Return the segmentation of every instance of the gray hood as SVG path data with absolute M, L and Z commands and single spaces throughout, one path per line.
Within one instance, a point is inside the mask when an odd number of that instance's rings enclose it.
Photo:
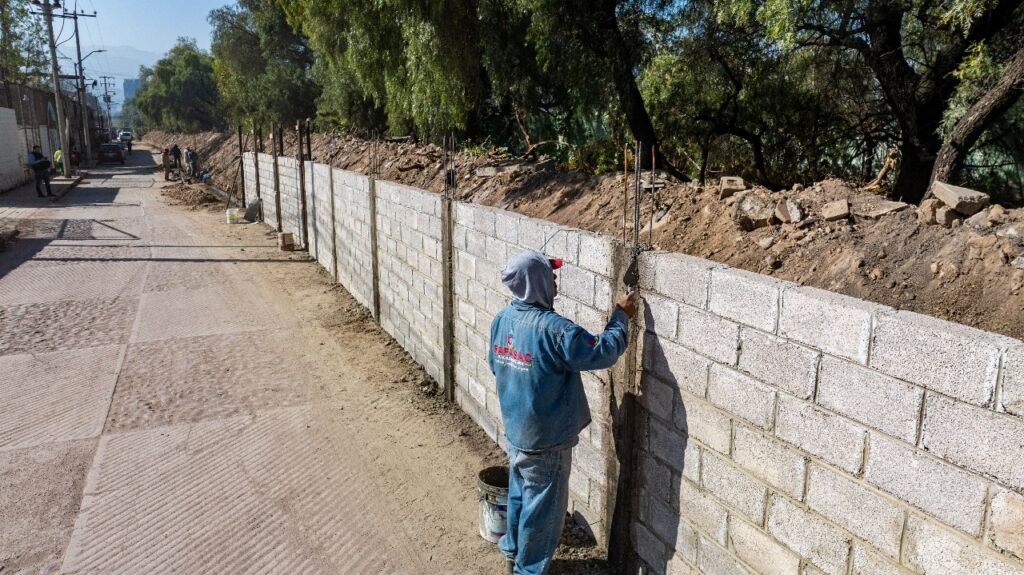
M 552 266 L 547 257 L 539 251 L 529 250 L 514 255 L 508 259 L 502 272 L 502 281 L 509 289 L 515 299 L 549 309 L 553 309 L 555 293 L 554 288 L 554 279 Z

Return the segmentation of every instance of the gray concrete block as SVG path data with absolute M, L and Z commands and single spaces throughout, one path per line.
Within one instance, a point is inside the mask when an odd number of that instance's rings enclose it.
M 632 525 L 632 538 L 633 546 L 640 558 L 652 565 L 665 565 L 669 552 L 665 545 L 643 525 L 637 522 Z
M 820 518 L 798 507 L 784 498 L 776 495 L 771 498 L 768 516 L 768 532 L 785 545 L 809 560 L 829 575 L 845 575 L 848 561 L 850 536 L 830 525 Z
M 1000 408 L 1006 412 L 1017 416 L 1024 417 L 1024 342 L 1018 342 L 1009 346 L 1004 356 L 1002 367 L 1003 378 L 1002 387 L 1002 393 L 1000 399 Z
M 696 532 L 679 519 L 679 510 L 670 507 L 656 498 L 648 497 L 648 519 L 644 522 L 649 525 L 652 531 L 659 539 L 667 544 L 668 549 L 685 557 L 696 558 L 697 542 L 697 536 Z
M 724 458 L 710 453 L 702 460 L 701 471 L 702 484 L 705 490 L 727 503 L 731 507 L 751 521 L 760 525 L 763 519 L 767 492 L 766 486 L 753 479 Z
M 688 436 L 717 451 L 725 454 L 729 453 L 731 430 L 731 421 L 729 417 L 704 400 L 683 391 L 680 402 L 676 403 L 674 422 L 677 428 L 686 432 Z
M 794 287 L 784 291 L 782 298 L 782 312 L 779 329 L 779 334 L 785 337 L 831 354 L 850 359 L 862 364 L 867 363 L 872 314 L 877 306 L 860 300 L 814 288 L 804 287 Z
M 908 520 L 904 548 L 904 563 L 918 573 L 940 573 L 980 575 L 1024 575 L 1024 567 L 1021 563 L 1001 556 L 986 549 L 975 540 L 957 535 L 928 520 L 912 514 Z
M 740 335 L 740 347 L 739 368 L 757 379 L 804 399 L 810 398 L 814 390 L 819 353 L 811 349 L 754 330 L 743 328 Z
M 989 475 L 1016 489 L 1024 489 L 1024 421 L 1018 418 L 976 407 L 940 396 L 928 394 L 925 400 L 925 417 L 922 446 L 929 451 L 945 460 L 979 473 Z
M 771 429 L 775 406 L 775 392 L 768 386 L 738 372 L 718 364 L 712 364 L 709 377 L 708 399 L 726 412 L 733 414 L 753 425 L 763 429 Z
M 850 473 L 856 473 L 861 467 L 864 444 L 864 429 L 850 421 L 819 409 L 812 405 L 785 395 L 779 395 L 779 406 L 776 427 L 776 436 L 783 440 L 831 463 Z
M 596 273 L 607 277 L 611 275 L 612 265 L 612 257 L 615 252 L 615 244 L 614 240 L 606 236 L 587 233 L 579 233 L 579 265 L 584 268 Z
M 641 377 L 639 400 L 641 405 L 650 413 L 665 421 L 672 422 L 675 391 L 667 384 L 655 377 Z
M 736 429 L 733 450 L 733 459 L 748 472 L 783 493 L 797 500 L 802 499 L 806 469 L 805 458 L 795 450 L 789 448 L 780 442 L 753 429 L 740 425 Z
M 660 296 L 647 294 L 643 298 L 643 320 L 645 329 L 663 337 L 675 339 L 677 334 L 679 305 L 674 301 Z
M 700 539 L 697 565 L 702 573 L 713 573 L 717 575 L 755 575 L 740 563 L 738 559 L 720 546 L 703 537 Z
M 481 233 L 492 237 L 496 235 L 495 214 L 492 210 L 481 206 L 474 205 L 473 224 L 473 229 Z
M 712 312 L 740 323 L 771 333 L 775 333 L 779 312 L 779 293 L 782 288 L 792 285 L 775 279 L 748 271 L 729 268 L 711 270 L 710 301 L 709 308 Z
M 639 262 L 642 289 L 651 289 L 672 299 L 697 308 L 707 309 L 712 269 L 725 267 L 721 264 L 683 254 L 659 252 L 651 252 L 640 255 Z
M 923 389 L 841 360 L 826 356 L 821 361 L 817 397 L 817 403 L 850 418 L 911 443 L 915 441 L 921 404 L 924 393 Z
M 532 249 L 539 250 L 544 244 L 546 237 L 546 222 L 534 218 L 522 217 L 519 226 L 519 245 L 525 249 Z
M 702 455 L 702 451 L 698 445 L 694 442 L 688 442 L 687 447 L 684 453 L 683 476 L 695 483 L 699 483 L 700 471 Z
M 679 310 L 679 321 L 676 340 L 683 345 L 716 361 L 729 365 L 735 365 L 737 360 L 739 343 L 739 326 L 732 322 L 721 318 L 713 314 L 705 312 L 683 305 Z
M 997 549 L 1014 554 L 1017 558 L 1024 558 L 1024 496 L 1007 490 L 999 489 L 992 500 L 989 524 L 988 539 Z
M 506 243 L 496 238 L 488 236 L 486 240 L 487 259 L 502 267 L 507 260 L 508 256 Z
M 948 524 L 972 535 L 979 535 L 984 514 L 987 483 L 981 478 L 961 470 L 909 445 L 880 434 L 872 433 L 869 437 L 869 453 L 865 468 L 865 480 L 900 499 L 909 503 Z
M 660 462 L 658 459 L 647 452 L 640 457 L 641 461 L 642 487 L 647 493 L 667 503 L 671 501 L 672 489 L 672 479 L 673 475 L 669 467 Z
M 886 554 L 890 557 L 898 559 L 900 542 L 904 519 L 904 511 L 889 501 L 847 477 L 842 476 L 813 463 L 809 470 L 807 501 L 809 507 Z
M 799 571 L 800 557 L 762 530 L 756 526 L 738 519 L 730 519 L 729 538 L 738 557 L 753 568 L 757 573 L 765 575 L 796 575 Z
M 515 245 L 519 245 L 519 232 L 522 217 L 513 212 L 502 211 L 495 214 L 495 233 L 498 238 L 510 244 Z
M 986 406 L 991 405 L 997 377 L 999 360 L 1002 350 L 1013 340 L 987 332 L 913 313 L 900 311 L 876 314 L 870 366 L 874 369 L 977 405 Z
M 855 542 L 853 548 L 852 570 L 851 575 L 908 575 L 908 572 L 899 567 L 896 563 L 889 561 L 866 546 L 858 542 Z
M 643 359 L 644 367 L 664 382 L 674 387 L 688 391 L 702 398 L 706 394 L 710 361 L 703 357 L 681 346 L 663 338 L 659 338 L 652 334 L 646 333 L 645 338 Z
M 560 269 L 559 286 L 559 293 L 563 295 L 574 299 L 586 305 L 590 306 L 594 306 L 595 281 L 595 277 L 593 273 L 573 265 L 566 265 Z
M 698 529 L 708 534 L 721 543 L 725 543 L 726 531 L 727 512 L 724 507 L 694 484 L 684 478 L 678 484 L 678 499 L 681 518 L 688 522 Z
M 684 450 L 687 444 L 686 437 L 668 426 L 653 418 L 649 418 L 648 439 L 648 449 L 663 462 L 678 472 L 682 472 L 684 465 Z

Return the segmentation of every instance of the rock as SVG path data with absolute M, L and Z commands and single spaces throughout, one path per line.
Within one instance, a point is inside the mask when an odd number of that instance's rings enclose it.
M 939 206 L 942 205 L 941 201 L 933 198 L 930 198 L 923 201 L 916 210 L 918 221 L 923 225 L 932 225 L 936 224 L 936 211 Z
M 765 200 L 755 194 L 747 194 L 735 205 L 735 218 L 741 229 L 748 232 L 769 225 L 773 215 L 773 210 Z
M 1006 210 L 1000 204 L 995 204 L 989 209 L 987 219 L 993 225 L 1005 223 L 1007 216 Z
M 797 183 L 792 186 L 792 191 L 795 192 L 799 192 L 804 190 L 804 188 L 803 184 Z
M 967 240 L 967 244 L 972 247 L 980 249 L 987 249 L 996 245 L 998 238 L 993 235 L 986 235 L 984 236 L 979 236 L 973 237 Z
M 1018 224 L 1011 224 L 1009 225 L 1001 226 L 995 230 L 995 234 L 999 237 L 1020 238 L 1024 235 L 1024 228 Z
M 1024 270 L 1024 256 L 1022 256 L 1014 259 L 1011 265 L 1016 268 Z
M 733 195 L 746 189 L 745 181 L 739 177 L 722 177 L 720 180 L 720 199 L 723 199 Z
M 782 222 L 787 223 L 798 223 L 803 219 L 804 213 L 798 201 L 789 199 L 779 200 L 775 207 L 775 217 Z
M 814 217 L 809 217 L 796 224 L 797 229 L 804 229 L 809 227 L 817 223 L 818 219 Z
M 484 166 L 476 168 L 475 172 L 476 176 L 481 177 L 492 177 L 496 176 L 499 172 L 498 168 L 494 166 Z
M 986 229 L 991 226 L 988 214 L 987 212 L 983 210 L 965 220 L 965 225 L 980 230 Z
M 950 227 L 954 229 L 957 228 L 961 227 L 963 224 L 963 219 L 959 217 L 955 217 L 951 223 Z
M 875 256 L 879 259 L 884 259 L 887 257 L 887 253 L 883 247 Z
M 943 204 L 936 209 L 935 218 L 937 224 L 947 228 L 951 227 L 953 223 L 957 218 L 957 214 L 953 209 Z
M 829 221 L 835 221 L 848 218 L 850 215 L 850 205 L 848 201 L 843 199 L 824 204 L 821 209 L 821 215 L 824 220 Z
M 772 255 L 767 255 L 764 260 L 765 264 L 771 269 L 777 269 L 781 267 L 782 263 L 778 258 Z
M 940 270 L 940 266 L 938 262 L 933 262 L 930 266 L 930 270 L 933 275 L 938 274 Z
M 855 206 L 854 211 L 857 215 L 867 217 L 872 219 L 876 219 L 882 216 L 900 211 L 908 207 L 910 205 L 903 202 L 899 202 L 880 199 L 872 199 Z
M 931 192 L 935 197 L 954 210 L 964 215 L 973 215 L 989 205 L 989 196 L 985 193 L 970 189 L 951 185 L 943 182 L 935 181 L 931 187 Z
M 797 230 L 790 234 L 789 238 L 794 241 L 798 241 L 804 238 L 807 234 L 807 232 L 803 230 Z
M 771 235 L 758 241 L 757 242 L 758 246 L 766 250 L 770 248 L 774 243 L 774 239 Z
M 868 274 L 868 276 L 871 280 L 876 281 L 882 277 L 882 272 L 880 268 L 873 268 Z

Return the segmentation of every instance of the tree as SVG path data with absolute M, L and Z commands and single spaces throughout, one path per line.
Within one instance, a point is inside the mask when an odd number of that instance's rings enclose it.
M 930 0 L 855 0 L 850 2 L 787 0 L 734 0 L 721 3 L 720 14 L 725 18 L 743 22 L 755 19 L 765 25 L 772 38 L 796 46 L 847 50 L 856 53 L 870 69 L 899 129 L 900 168 L 893 194 L 911 202 L 919 202 L 925 195 L 942 141 L 940 130 L 944 116 L 958 88 L 957 70 L 970 56 L 972 48 L 989 41 L 1000 41 L 1008 35 L 1019 34 L 1024 11 L 1018 0 L 949 0 L 942 2 Z M 986 128 L 996 116 L 988 115 Z
M 149 127 L 175 131 L 192 132 L 221 128 L 225 126 L 224 115 L 219 106 L 219 99 L 213 73 L 213 58 L 197 47 L 194 40 L 179 37 L 178 43 L 152 68 L 141 67 L 140 72 L 140 87 L 129 104 L 135 107 Z
M 212 53 L 214 57 L 214 73 L 223 108 L 232 124 L 237 124 L 252 121 L 258 124 L 277 122 L 291 125 L 296 121 L 313 116 L 320 89 L 313 76 L 312 70 L 314 58 L 305 38 L 295 33 L 285 19 L 285 14 L 273 0 L 242 0 L 238 5 L 219 8 L 210 12 L 209 20 L 213 28 Z
M 7 82 L 24 83 L 35 79 L 46 72 L 48 61 L 48 55 L 45 50 L 48 40 L 40 19 L 32 16 L 30 2 L 26 0 L 0 0 L 0 81 Z

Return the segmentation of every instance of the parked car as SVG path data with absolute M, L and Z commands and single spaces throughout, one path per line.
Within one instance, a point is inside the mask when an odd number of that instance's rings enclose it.
M 125 157 L 124 150 L 121 144 L 113 143 L 109 144 L 102 144 L 100 147 L 98 157 L 98 163 L 108 162 L 117 162 L 123 165 L 125 164 Z
M 118 137 L 122 142 L 131 141 L 134 139 L 133 131 L 129 129 L 125 129 L 120 132 Z

